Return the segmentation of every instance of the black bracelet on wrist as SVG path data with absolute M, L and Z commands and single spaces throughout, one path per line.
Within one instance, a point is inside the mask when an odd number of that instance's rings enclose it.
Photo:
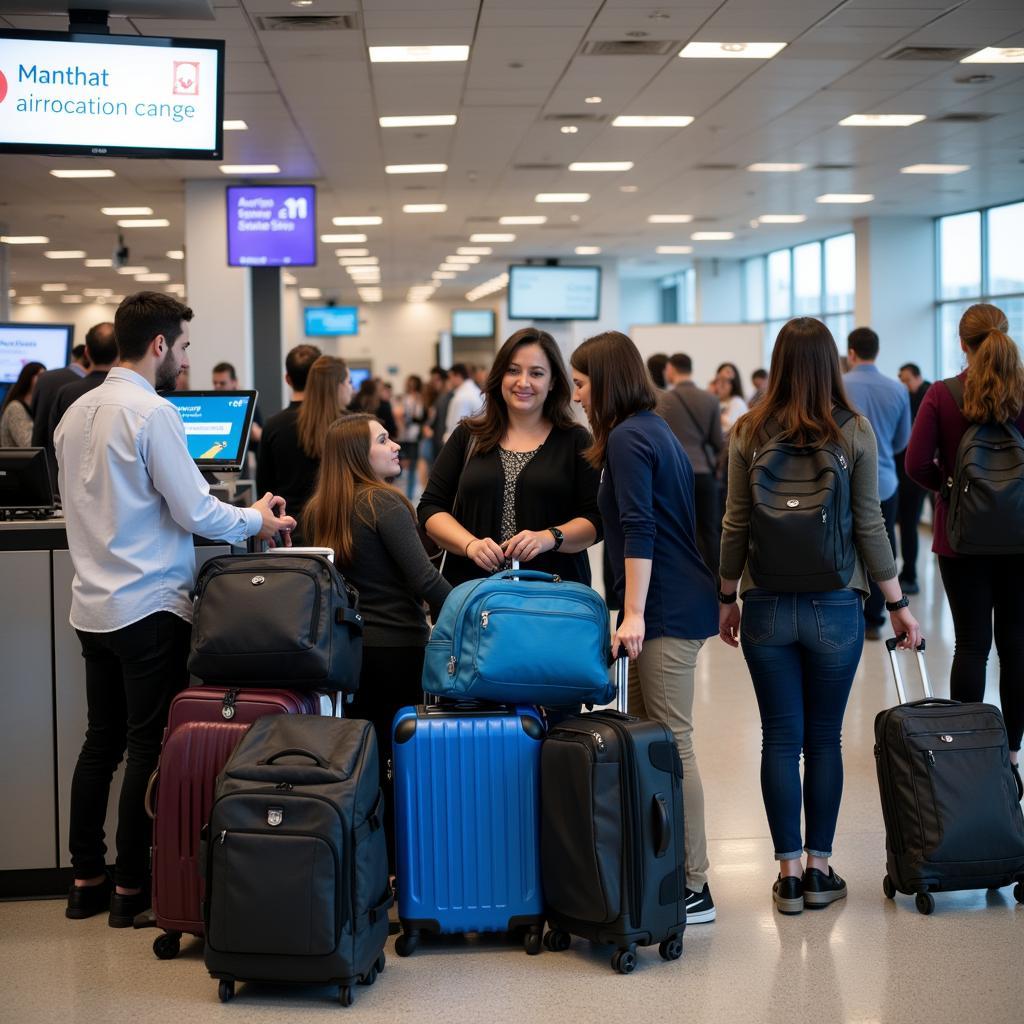
M 885 602 L 886 611 L 893 612 L 900 610 L 909 606 L 909 598 L 904 594 L 897 602 Z
M 731 604 L 736 602 L 737 598 L 737 592 L 733 592 L 728 594 L 718 591 L 718 599 L 721 604 Z

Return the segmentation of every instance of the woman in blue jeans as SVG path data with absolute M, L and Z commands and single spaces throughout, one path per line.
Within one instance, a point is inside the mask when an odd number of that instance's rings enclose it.
M 814 318 L 797 318 L 784 325 L 775 344 L 766 396 L 734 428 L 729 461 L 729 483 L 721 552 L 720 637 L 732 647 L 742 645 L 760 709 L 763 736 L 761 785 L 780 874 L 773 887 L 773 898 L 781 913 L 798 914 L 805 907 L 822 908 L 847 895 L 846 883 L 829 865 L 843 786 L 841 735 L 843 716 L 864 643 L 863 605 L 870 575 L 882 589 L 901 648 L 917 647 L 922 634 L 903 597 L 879 505 L 876 444 L 871 425 L 851 408 L 843 388 L 837 348 L 828 327 Z M 813 505 L 810 520 L 795 489 L 781 502 L 797 520 L 795 544 L 785 526 L 786 511 L 765 516 L 752 498 L 751 467 L 769 442 L 832 452 L 836 471 L 848 473 L 848 488 L 841 483 L 836 488 L 839 522 L 827 528 L 827 505 Z M 828 590 L 819 579 L 792 575 L 783 588 L 778 576 L 758 581 L 758 573 L 772 558 L 750 559 L 751 551 L 783 550 L 782 569 L 813 565 L 813 530 L 837 530 L 847 513 L 852 517 L 853 550 L 830 575 Z M 800 775 L 800 754 L 804 757 L 803 787 Z M 736 601 L 737 591 L 743 600 L 742 615 Z M 801 835 L 801 805 L 806 832 Z

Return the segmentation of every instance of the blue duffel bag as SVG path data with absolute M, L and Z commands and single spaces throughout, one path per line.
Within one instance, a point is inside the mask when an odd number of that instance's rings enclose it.
M 434 695 L 502 703 L 559 706 L 608 703 L 615 697 L 615 688 L 609 677 L 610 652 L 609 615 L 605 602 L 593 588 L 538 571 L 515 569 L 458 585 L 448 595 L 426 648 L 422 689 Z

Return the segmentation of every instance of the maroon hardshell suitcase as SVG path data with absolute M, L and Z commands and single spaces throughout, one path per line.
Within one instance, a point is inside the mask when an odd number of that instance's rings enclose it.
M 209 686 L 187 688 L 172 700 L 158 769 L 151 781 L 147 805 L 154 820 L 152 860 L 152 905 L 156 925 L 165 930 L 153 943 L 154 953 L 162 960 L 177 956 L 181 934 L 203 935 L 202 895 L 203 873 L 199 861 L 199 832 L 208 819 L 213 799 L 215 781 L 247 727 L 261 717 L 276 714 L 321 714 L 320 694 L 271 689 L 252 690 Z

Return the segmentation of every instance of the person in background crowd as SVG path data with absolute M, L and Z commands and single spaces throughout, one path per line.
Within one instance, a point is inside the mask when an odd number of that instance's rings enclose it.
M 292 501 L 302 504 L 311 492 L 315 481 L 316 468 L 300 449 L 298 433 L 298 417 L 304 400 L 311 367 L 322 356 L 319 348 L 309 344 L 303 344 L 290 349 L 285 362 L 285 379 L 291 392 L 291 403 L 282 411 L 269 417 L 264 426 L 257 466 L 257 492 L 262 493 L 269 491 L 283 495 L 292 511 Z
M 917 581 L 917 562 L 919 546 L 919 526 L 927 491 L 910 479 L 905 470 L 905 452 L 898 452 L 895 457 L 898 481 L 898 517 L 902 566 L 899 577 L 905 594 L 912 595 L 919 593 L 919 585 Z M 924 397 L 932 383 L 923 379 L 920 368 L 915 363 L 906 363 L 899 369 L 899 377 L 909 394 L 911 420 L 912 428 Z
M 85 344 L 80 344 L 73 347 L 71 351 L 71 365 L 77 364 L 87 373 L 90 368 L 90 362 Z
M 589 585 L 591 577 L 586 549 L 599 538 L 600 524 L 597 506 L 598 475 L 581 455 L 591 442 L 588 432 L 573 419 L 568 378 L 556 343 L 547 332 L 527 327 L 513 334 L 497 353 L 484 390 L 487 400 L 482 413 L 459 424 L 437 458 L 418 508 L 419 521 L 430 537 L 446 551 L 444 574 L 453 585 L 497 571 L 516 559 L 528 567 Z
M 959 338 L 968 366 L 959 376 L 963 390 L 963 412 L 947 384 L 933 385 L 926 393 L 919 408 L 905 462 L 908 477 L 937 495 L 932 549 L 936 554 L 954 625 L 955 645 L 950 682 L 951 698 L 966 702 L 983 701 L 986 687 L 986 666 L 994 635 L 1000 666 L 999 680 L 1000 698 L 1019 797 L 1024 797 L 1019 765 L 1024 721 L 1024 555 L 957 555 L 950 544 L 946 532 L 948 501 L 944 489 L 955 468 L 959 443 L 972 423 L 1011 422 L 1024 432 L 1024 369 L 1019 348 L 1008 334 L 1008 320 L 1003 310 L 989 304 L 974 304 L 964 312 L 959 325 Z
M 31 446 L 33 427 L 33 420 L 31 411 L 34 394 L 38 381 L 45 372 L 45 366 L 41 362 L 31 361 L 23 365 L 16 381 L 9 389 L 0 408 L 0 447 L 11 447 L 22 448 Z
M 670 389 L 658 397 L 657 412 L 664 418 L 684 449 L 693 469 L 695 518 L 698 542 L 704 560 L 713 576 L 718 576 L 721 512 L 716 473 L 724 443 L 722 434 L 718 403 L 715 398 L 697 387 L 692 378 L 692 361 L 687 354 L 677 353 L 670 357 L 666 365 L 665 377 Z
M 391 406 L 393 403 L 393 385 L 388 381 L 379 379 L 378 396 L 382 402 L 386 402 Z
M 585 454 L 593 469 L 601 471 L 599 507 L 622 608 L 612 642 L 612 655 L 626 654 L 630 659 L 629 701 L 631 714 L 663 722 L 672 730 L 682 762 L 686 863 L 685 893 L 688 924 L 714 921 L 716 910 L 707 881 L 708 863 L 703 790 L 692 741 L 695 664 L 702 644 L 718 630 L 714 581 L 700 555 L 695 536 L 692 471 L 682 447 L 665 422 L 653 412 L 658 399 L 638 350 L 628 337 L 612 330 L 585 341 L 571 356 L 575 397 L 588 416 L 595 440 Z
M 447 371 L 438 366 L 433 366 L 430 371 L 425 395 L 427 399 L 428 415 L 422 431 L 422 439 L 427 442 L 421 446 L 421 453 L 427 474 L 442 446 L 448 406 L 451 398 Z
M 110 331 L 91 331 L 87 337 L 86 348 L 89 357 L 90 369 L 85 377 L 66 384 L 59 390 L 51 406 L 48 435 L 52 438 L 59 422 L 67 410 L 78 398 L 101 385 L 118 359 L 118 348 L 112 327 Z
M 470 369 L 473 381 L 482 392 L 485 388 L 489 370 L 488 365 L 473 365 Z
M 395 865 L 394 798 L 388 768 L 391 755 L 391 723 L 401 706 L 421 704 L 424 648 L 430 634 L 422 606 L 426 602 L 435 620 L 451 588 L 429 560 L 421 542 L 412 505 L 391 483 L 400 473 L 399 445 L 391 439 L 380 421 L 365 413 L 344 415 L 331 424 L 325 437 L 318 484 L 304 511 L 304 530 L 313 545 L 331 547 L 348 582 L 358 590 L 364 626 L 360 685 L 352 703 L 346 706 L 346 716 L 370 720 L 376 729 L 387 812 L 385 824 L 390 864 Z
M 473 417 L 480 413 L 483 402 L 483 395 L 480 389 L 472 379 L 465 364 L 455 363 L 449 371 L 449 385 L 451 396 L 446 412 L 444 441 L 448 440 L 458 425 L 465 419 Z
M 670 358 L 665 353 L 656 353 L 647 358 L 646 365 L 655 388 L 661 391 L 665 390 L 668 385 L 666 377 L 666 368 Z
M 720 406 L 722 433 L 727 437 L 732 427 L 742 414 L 749 410 L 745 401 L 741 377 L 738 369 L 734 363 L 722 363 L 718 368 L 710 389 L 718 398 Z
M 220 362 L 213 367 L 212 374 L 212 386 L 214 391 L 236 391 L 240 387 L 234 365 L 228 362 Z M 257 402 L 254 411 L 250 432 L 250 438 L 249 449 L 254 455 L 258 455 L 259 443 L 262 437 L 263 419 Z
M 391 437 L 397 435 L 398 430 L 391 404 L 382 397 L 383 391 L 383 384 L 379 378 L 368 378 L 361 383 L 357 393 L 348 406 L 349 411 L 356 412 L 365 412 L 379 419 L 384 425 Z
M 855 413 L 844 391 L 835 341 L 820 320 L 802 316 L 785 324 L 773 349 L 769 389 L 761 404 L 737 423 L 730 447 L 729 489 L 722 537 L 720 611 L 720 637 L 731 647 L 742 645 L 760 710 L 763 732 L 761 787 L 780 872 L 773 888 L 773 899 L 781 913 L 798 914 L 805 906 L 820 908 L 846 896 L 848 886 L 829 865 L 843 786 L 841 735 L 843 717 L 863 646 L 862 597 L 868 594 L 867 574 L 877 579 L 891 610 L 892 625 L 904 648 L 917 647 L 921 632 L 900 591 L 893 554 L 879 509 L 875 443 L 870 421 L 854 415 L 841 427 L 836 412 Z M 750 470 L 753 451 L 773 435 L 803 446 L 839 445 L 850 460 L 850 495 L 856 563 L 847 587 L 821 592 L 780 592 L 759 587 L 748 566 L 751 507 Z M 807 829 L 801 842 L 801 803 Z M 737 589 L 743 600 L 742 615 L 736 601 Z M 804 758 L 803 786 L 800 769 L 801 750 Z M 800 861 L 806 852 L 806 871 Z
M 910 435 L 910 406 L 907 391 L 903 386 L 880 373 L 875 364 L 880 348 L 878 335 L 871 328 L 856 328 L 848 337 L 848 356 L 850 371 L 843 376 L 845 391 L 853 407 L 871 423 L 877 443 L 878 489 L 883 519 L 894 557 L 896 553 L 895 527 L 899 501 L 895 454 L 906 448 Z M 872 579 L 864 611 L 866 627 L 865 638 L 872 640 L 881 640 L 885 619 L 882 592 Z
M 753 390 L 748 403 L 748 409 L 753 409 L 763 398 L 767 390 L 768 374 L 765 369 L 759 368 L 752 373 L 751 380 Z
M 427 414 L 427 410 L 424 400 L 424 390 L 422 378 L 417 375 L 410 375 L 405 381 L 405 390 L 395 410 L 396 418 L 400 423 L 399 429 L 400 457 L 406 495 L 411 501 L 416 493 L 420 441 L 420 437 Z
M 272 541 L 281 532 L 287 538 L 295 523 L 285 512 L 283 500 L 268 493 L 246 510 L 216 500 L 188 452 L 183 422 L 174 407 L 156 394 L 156 388 L 171 389 L 181 367 L 187 367 L 191 310 L 169 295 L 141 291 L 124 299 L 114 317 L 120 361 L 101 385 L 77 400 L 60 420 L 55 436 L 57 459 L 62 473 L 68 546 L 74 568 L 70 620 L 80 639 L 86 672 L 87 730 L 71 784 L 68 840 L 74 876 L 65 911 L 67 918 L 84 919 L 108 909 L 111 927 L 130 927 L 136 915 L 149 907 L 149 857 L 153 827 L 144 809 L 144 794 L 157 761 L 171 698 L 186 685 L 195 565 L 193 534 L 243 545 L 250 536 Z M 107 876 L 104 825 L 112 775 L 128 751 L 119 801 L 114 879 Z

